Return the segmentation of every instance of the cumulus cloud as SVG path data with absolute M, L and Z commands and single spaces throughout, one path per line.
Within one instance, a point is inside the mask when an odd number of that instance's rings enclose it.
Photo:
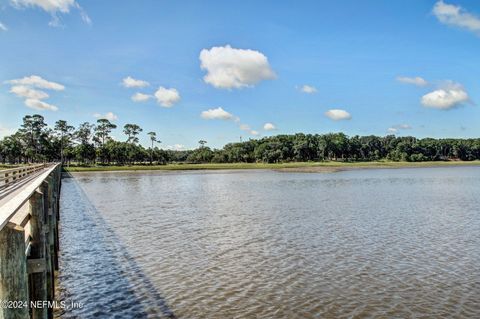
M 93 116 L 98 119 L 106 119 L 110 121 L 114 121 L 118 119 L 118 116 L 112 112 L 108 112 L 104 114 L 103 115 L 99 113 L 95 113 Z
M 26 99 L 25 101 L 25 105 L 30 108 L 37 110 L 44 110 L 57 111 L 58 109 L 58 107 L 39 100 L 37 99 Z
M 147 94 L 139 93 L 135 93 L 131 98 L 132 101 L 137 102 L 143 102 L 147 101 L 151 98 L 154 96 L 152 96 Z
M 40 100 L 43 100 L 49 98 L 49 94 L 41 90 L 34 89 L 39 88 L 47 90 L 60 91 L 64 90 L 66 88 L 61 84 L 57 83 L 46 80 L 39 76 L 35 75 L 31 75 L 20 79 L 15 79 L 4 82 L 12 85 L 9 92 L 21 98 L 25 98 L 25 105 L 30 108 L 37 110 L 44 110 L 57 111 L 59 107 L 53 105 Z
M 303 85 L 300 89 L 301 92 L 308 94 L 312 94 L 317 93 L 317 89 L 315 87 L 308 85 Z
M 65 87 L 61 84 L 43 79 L 42 77 L 36 75 L 33 75 L 19 79 L 16 79 L 7 81 L 5 82 L 15 85 L 23 85 L 40 88 L 45 89 L 53 90 L 57 91 L 61 91 L 65 89 Z
M 418 86 L 424 86 L 428 85 L 428 82 L 424 79 L 421 77 L 409 77 L 399 76 L 398 78 L 397 76 L 397 81 L 408 84 L 412 84 Z
M 251 128 L 250 125 L 244 123 L 240 123 L 240 118 L 226 111 L 221 107 L 211 109 L 201 112 L 200 117 L 206 120 L 218 120 L 231 121 L 235 122 L 242 131 L 245 131 L 254 136 L 259 135 L 259 132 Z
M 91 24 L 91 20 L 88 15 L 78 3 L 74 0 L 9 0 L 13 7 L 18 8 L 24 8 L 37 7 L 51 14 L 52 19 L 49 23 L 50 26 L 61 26 L 60 21 L 59 14 L 65 14 L 69 13 L 72 8 L 79 10 L 82 19 L 86 24 Z
M 265 131 L 269 131 L 276 130 L 276 126 L 272 123 L 265 123 L 263 127 L 263 128 Z
M 173 88 L 168 89 L 163 87 L 159 87 L 159 88 L 155 93 L 154 95 L 160 105 L 164 107 L 170 107 L 172 106 L 180 100 L 180 96 L 179 92 L 175 89 Z
M 222 120 L 230 120 L 234 119 L 234 116 L 230 113 L 222 109 L 224 108 L 220 107 L 219 107 L 214 109 L 210 109 L 206 111 L 201 112 L 201 117 L 204 119 L 209 120 L 213 120 L 217 119 Z
M 16 85 L 11 87 L 10 92 L 18 96 L 19 97 L 31 99 L 40 100 L 48 98 L 50 96 L 45 92 L 40 90 L 36 90 L 23 85 Z
M 145 87 L 151 85 L 146 81 L 135 79 L 130 76 L 128 76 L 122 80 L 122 85 L 127 88 L 140 88 Z
M 0 31 L 8 31 L 8 29 L 1 21 L 0 24 Z
M 405 130 L 413 128 L 410 125 L 406 124 L 398 124 L 400 125 L 395 125 L 387 129 L 387 132 L 392 133 L 396 133 L 400 131 L 401 130 Z
M 261 52 L 249 49 L 239 49 L 233 48 L 229 45 L 221 47 L 213 47 L 210 49 L 203 49 L 200 53 L 201 69 L 208 72 L 203 78 L 206 83 L 210 84 L 216 88 L 228 89 L 237 88 L 250 87 L 263 80 L 274 79 L 276 76 L 269 64 L 267 57 Z
M 339 109 L 332 109 L 325 112 L 325 115 L 331 119 L 336 121 L 343 120 L 349 120 L 353 117 L 347 111 Z
M 469 101 L 469 97 L 467 92 L 465 90 L 460 84 L 448 82 L 443 88 L 440 88 L 424 95 L 421 99 L 421 103 L 426 107 L 435 108 L 443 110 L 446 110 L 454 108 L 464 103 Z
M 260 133 L 256 130 L 251 129 L 251 127 L 247 124 L 240 124 L 239 127 L 241 130 L 245 131 L 254 136 L 258 136 Z
M 480 18 L 468 12 L 463 8 L 459 6 L 448 4 L 441 0 L 437 2 L 434 6 L 432 11 L 439 21 L 444 24 L 458 27 L 463 28 L 476 33 L 480 35 Z

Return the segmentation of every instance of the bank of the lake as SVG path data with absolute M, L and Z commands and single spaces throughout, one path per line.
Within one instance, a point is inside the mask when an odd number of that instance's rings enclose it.
M 64 169 L 68 172 L 108 171 L 133 171 L 156 170 L 174 171 L 179 170 L 214 170 L 237 169 L 265 169 L 286 171 L 299 172 L 333 172 L 346 170 L 361 169 L 397 168 L 434 167 L 469 166 L 480 166 L 480 161 L 440 161 L 418 162 L 400 162 L 386 161 L 364 162 L 338 162 L 333 161 L 329 162 L 302 162 L 280 163 L 217 163 L 195 164 L 188 163 L 160 165 L 134 165 L 116 166 L 112 165 L 82 166 L 65 166 Z

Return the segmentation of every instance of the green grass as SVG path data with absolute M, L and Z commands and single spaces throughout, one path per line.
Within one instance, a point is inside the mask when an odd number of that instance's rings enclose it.
M 154 170 L 172 171 L 179 170 L 211 170 L 234 169 L 282 169 L 289 168 L 293 169 L 298 168 L 326 168 L 339 169 L 372 168 L 391 168 L 414 167 L 428 167 L 451 166 L 465 166 L 480 165 L 480 161 L 473 161 L 467 162 L 457 161 L 435 162 L 394 162 L 388 161 L 366 162 L 332 162 L 309 162 L 277 163 L 272 164 L 262 163 L 229 163 L 195 164 L 179 164 L 157 165 L 108 166 L 76 166 L 64 167 L 65 171 L 72 172 L 101 171 L 131 171 Z

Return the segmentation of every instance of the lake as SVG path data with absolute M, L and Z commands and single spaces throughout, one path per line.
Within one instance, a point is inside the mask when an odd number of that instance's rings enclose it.
M 327 174 L 288 173 L 265 170 L 178 172 L 133 172 L 79 173 L 63 180 L 61 200 L 59 299 L 84 303 L 84 307 L 56 313 L 61 318 L 407 318 L 480 318 L 480 167 L 452 167 L 447 168 L 379 169 L 347 171 Z

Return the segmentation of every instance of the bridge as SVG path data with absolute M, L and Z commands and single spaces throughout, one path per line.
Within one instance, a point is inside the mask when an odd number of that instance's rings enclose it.
M 59 242 L 58 238 L 59 202 L 61 183 L 61 164 L 56 163 L 32 165 L 0 171 L 0 319 L 25 318 L 53 318 L 53 308 L 46 305 L 53 302 L 55 298 L 55 272 L 58 268 L 58 260 Z

